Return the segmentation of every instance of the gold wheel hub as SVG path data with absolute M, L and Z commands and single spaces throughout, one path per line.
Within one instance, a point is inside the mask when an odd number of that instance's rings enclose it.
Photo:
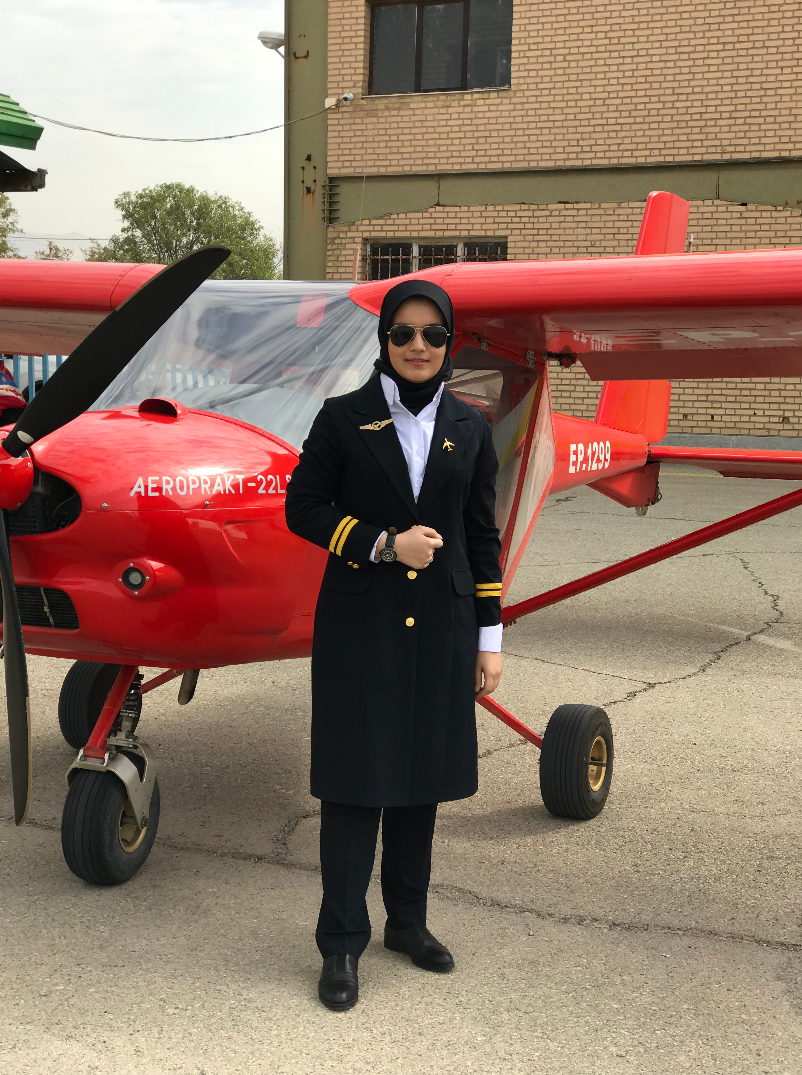
M 144 839 L 147 828 L 140 828 L 136 820 L 131 802 L 127 799 L 122 809 L 119 821 L 118 835 L 121 847 L 127 853 L 132 853 L 138 849 Z
M 608 757 L 607 745 L 605 739 L 600 735 L 595 738 L 591 747 L 588 768 L 588 777 L 591 791 L 596 792 L 600 789 L 605 779 Z

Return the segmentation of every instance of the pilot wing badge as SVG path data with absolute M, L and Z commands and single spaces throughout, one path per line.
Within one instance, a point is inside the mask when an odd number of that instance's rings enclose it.
M 454 444 L 446 438 L 444 441 L 443 448 L 444 450 L 448 450 L 449 452 L 454 448 Z
M 362 430 L 378 431 L 388 425 L 393 423 L 393 418 L 383 420 L 377 420 L 359 427 Z

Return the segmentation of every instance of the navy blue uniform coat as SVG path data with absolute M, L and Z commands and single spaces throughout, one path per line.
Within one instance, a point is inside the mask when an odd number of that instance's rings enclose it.
M 370 807 L 419 805 L 468 797 L 477 791 L 477 753 L 474 688 L 478 627 L 500 623 L 500 544 L 494 516 L 497 461 L 488 423 L 477 410 L 459 401 L 446 387 L 443 391 L 419 499 L 415 502 L 404 456 L 377 375 L 358 391 L 328 399 L 315 419 L 286 493 L 286 519 L 291 531 L 330 551 L 316 609 L 312 663 L 312 727 L 311 794 L 319 799 Z M 401 532 L 418 523 L 436 528 L 444 540 L 429 567 L 415 572 L 399 562 L 372 564 L 369 555 L 379 535 L 392 525 Z

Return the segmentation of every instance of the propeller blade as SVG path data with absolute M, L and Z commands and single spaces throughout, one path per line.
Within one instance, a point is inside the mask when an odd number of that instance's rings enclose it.
M 33 443 L 77 417 L 93 404 L 134 356 L 181 305 L 229 256 L 230 250 L 221 246 L 208 246 L 194 252 L 168 266 L 140 287 L 98 325 L 55 372 L 36 394 L 2 445 L 7 454 L 18 457 Z
M 19 826 L 24 822 L 27 813 L 31 786 L 30 706 L 27 669 L 23 637 L 3 512 L 0 510 L 0 585 L 2 589 L 4 663 L 15 823 Z

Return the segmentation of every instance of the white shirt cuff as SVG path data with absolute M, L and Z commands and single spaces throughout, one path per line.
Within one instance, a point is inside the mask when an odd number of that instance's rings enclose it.
M 382 538 L 387 536 L 387 532 L 383 532 L 376 541 L 370 554 L 370 560 L 375 563 L 379 563 L 379 557 L 377 551 L 377 547 Z
M 502 646 L 502 642 L 503 624 L 498 624 L 500 625 L 480 627 L 479 630 L 478 651 L 487 652 L 501 652 Z

